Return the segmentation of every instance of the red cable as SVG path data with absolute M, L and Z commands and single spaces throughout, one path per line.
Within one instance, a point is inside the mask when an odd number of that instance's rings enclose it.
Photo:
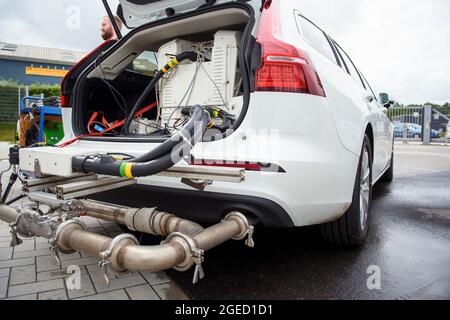
M 63 148 L 72 144 L 84 137 L 88 137 L 101 136 L 119 127 L 123 126 L 126 120 L 126 117 L 125 119 L 118 122 L 114 125 L 110 127 L 103 132 L 102 133 L 86 134 L 81 135 L 58 146 L 59 148 Z M 150 105 L 138 111 L 134 117 L 135 118 L 139 117 L 145 113 L 151 110 L 157 106 L 157 102 L 155 102 Z M 96 112 L 91 118 L 95 119 L 94 115 L 98 117 L 98 113 Z

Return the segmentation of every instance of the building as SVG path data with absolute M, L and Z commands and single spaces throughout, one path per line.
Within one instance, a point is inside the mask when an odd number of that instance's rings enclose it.
M 24 45 L 0 42 L 0 80 L 13 80 L 25 85 L 29 85 L 34 83 L 47 84 L 59 84 L 67 72 L 79 61 L 87 54 L 84 52 Z
M 433 109 L 431 126 L 432 128 L 433 129 L 439 131 L 446 131 L 447 127 L 450 122 L 450 116 L 447 116 L 438 111 Z

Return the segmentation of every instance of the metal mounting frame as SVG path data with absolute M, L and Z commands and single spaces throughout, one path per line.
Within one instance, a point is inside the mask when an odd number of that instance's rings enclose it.
M 138 183 L 138 179 L 128 179 L 124 178 L 100 176 L 93 174 L 79 174 L 66 178 L 54 176 L 32 179 L 23 180 L 23 188 L 24 192 L 29 193 L 44 191 L 50 195 L 54 195 L 57 200 L 68 200 L 85 197 L 93 194 L 133 185 Z M 208 185 L 216 181 L 235 183 L 239 183 L 245 180 L 245 170 L 240 168 L 222 168 L 202 166 L 176 166 L 156 175 L 166 177 L 181 178 L 182 182 L 191 181 L 195 182 L 200 181 L 207 181 Z

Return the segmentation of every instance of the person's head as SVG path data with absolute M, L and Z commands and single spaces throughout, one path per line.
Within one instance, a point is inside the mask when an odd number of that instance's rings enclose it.
M 117 36 L 113 26 L 108 16 L 104 16 L 101 27 L 101 35 L 104 41 L 111 39 L 117 39 Z M 115 21 L 121 31 L 122 28 L 122 21 L 116 16 L 114 16 Z

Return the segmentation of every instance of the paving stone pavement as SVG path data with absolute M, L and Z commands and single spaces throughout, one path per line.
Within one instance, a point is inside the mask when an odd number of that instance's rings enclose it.
M 108 287 L 104 286 L 101 280 L 102 275 L 97 258 L 84 256 L 78 253 L 61 256 L 62 264 L 62 270 L 51 254 L 47 240 L 39 238 L 33 239 L 25 239 L 21 246 L 14 248 L 10 248 L 10 241 L 9 226 L 0 221 L 0 300 L 69 300 L 73 299 L 90 300 L 184 300 L 188 299 L 178 286 L 164 273 L 152 273 L 144 272 L 127 274 L 119 277 L 109 273 L 110 283 Z M 112 223 L 85 217 L 84 221 L 91 231 L 113 237 L 121 233 L 121 228 Z M 72 284 L 76 283 L 66 269 L 72 266 L 77 266 L 81 276 L 79 290 L 70 290 Z
M 123 300 L 184 300 L 188 299 L 178 286 L 164 273 L 149 273 L 145 272 L 128 274 L 118 277 L 109 273 L 110 285 L 106 288 L 102 283 L 100 270 L 97 257 L 89 257 L 83 254 L 61 255 L 62 267 L 58 265 L 50 252 L 48 240 L 41 238 L 23 239 L 23 244 L 14 248 L 10 247 L 10 233 L 8 225 L 0 221 L 0 300 L 52 300 L 83 299 L 106 300 L 114 299 Z M 91 232 L 102 234 L 106 236 L 114 237 L 122 233 L 122 229 L 116 224 L 87 217 L 83 217 L 83 221 Z M 72 283 L 71 273 L 67 274 L 67 267 L 78 266 L 81 276 L 79 290 L 70 290 L 68 286 Z M 19 184 L 16 184 L 11 193 L 10 198 L 17 197 L 20 193 Z M 0 160 L 0 172 L 8 167 L 8 163 Z M 4 174 L 2 180 L 4 187 L 7 183 L 9 174 Z M 0 151 L 7 155 L 7 149 L 3 150 L 0 145 Z

